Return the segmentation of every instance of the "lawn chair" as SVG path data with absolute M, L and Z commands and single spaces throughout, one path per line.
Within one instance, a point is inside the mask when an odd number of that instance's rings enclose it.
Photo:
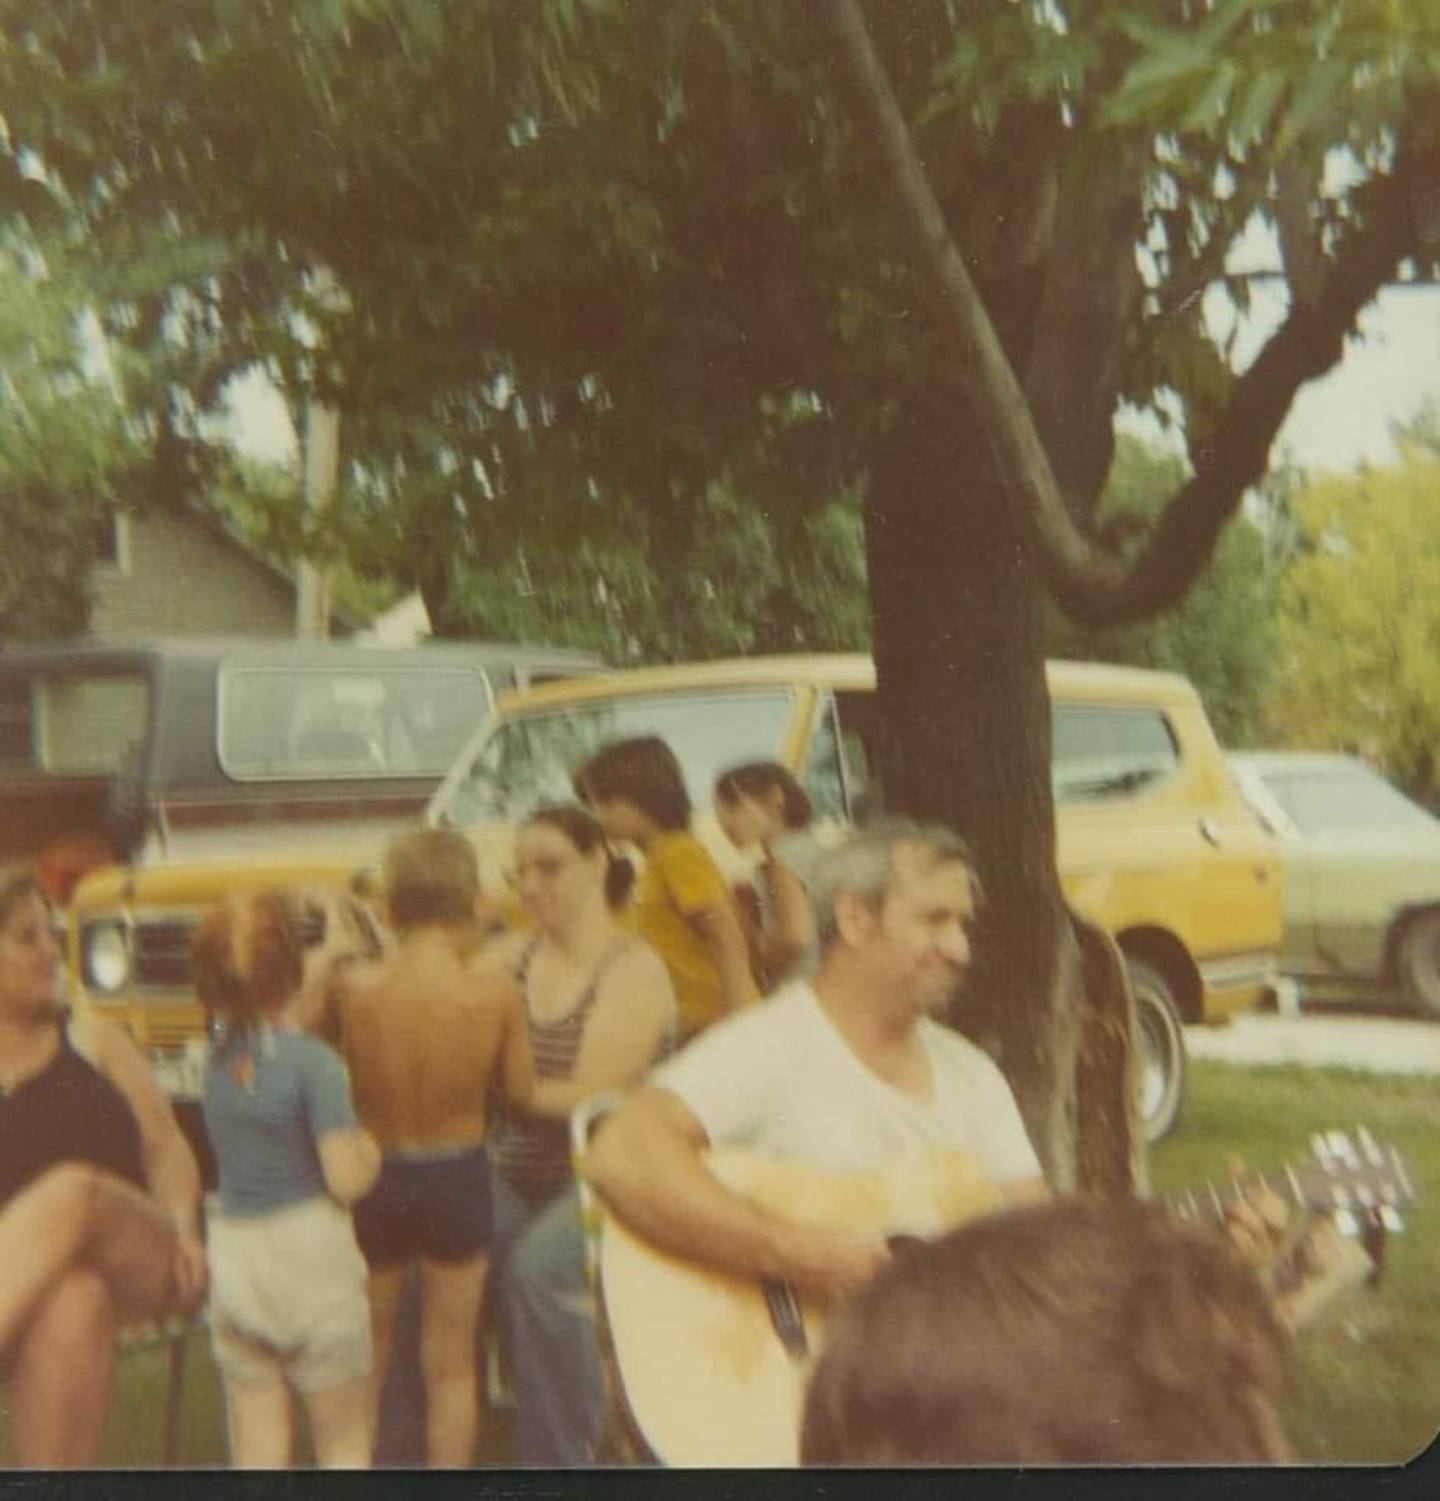
M 606 1411 L 596 1441 L 595 1461 L 601 1464 L 634 1466 L 654 1463 L 632 1419 L 619 1378 L 606 1319 L 600 1272 L 600 1246 L 606 1208 L 585 1177 L 583 1163 L 595 1128 L 618 1107 L 624 1097 L 620 1091 L 607 1091 L 581 1102 L 571 1115 L 571 1156 L 578 1188 L 585 1249 L 586 1271 L 593 1306 L 597 1341 L 606 1388 Z
M 161 1319 L 121 1329 L 117 1337 L 117 1352 L 120 1356 L 163 1347 L 167 1353 L 166 1391 L 162 1418 L 160 1466 L 173 1469 L 178 1463 L 180 1440 L 180 1425 L 183 1411 L 187 1348 L 190 1336 L 204 1324 L 203 1308 L 194 1313 L 169 1315 Z

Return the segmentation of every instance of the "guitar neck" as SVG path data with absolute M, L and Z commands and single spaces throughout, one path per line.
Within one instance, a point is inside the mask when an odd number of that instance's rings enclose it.
M 1229 1210 L 1266 1191 L 1290 1204 L 1324 1212 L 1374 1214 L 1393 1226 L 1398 1224 L 1393 1209 L 1414 1202 L 1416 1191 L 1403 1155 L 1393 1145 L 1376 1142 L 1362 1127 L 1355 1141 L 1342 1132 L 1316 1133 L 1314 1158 L 1287 1166 L 1275 1175 L 1247 1175 L 1160 1196 L 1159 1203 L 1180 1219 L 1204 1222 L 1223 1219 Z
M 1168 1192 L 1157 1196 L 1157 1202 L 1174 1217 L 1183 1221 L 1204 1224 L 1222 1222 L 1230 1210 L 1267 1191 L 1276 1194 L 1289 1204 L 1313 1206 L 1313 1195 L 1307 1195 L 1300 1179 L 1289 1169 L 1275 1175 L 1254 1175 L 1207 1182 L 1198 1187 Z

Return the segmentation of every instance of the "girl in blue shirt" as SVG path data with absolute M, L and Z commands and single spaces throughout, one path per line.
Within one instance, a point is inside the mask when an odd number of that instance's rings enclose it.
M 304 979 L 304 953 L 297 911 L 285 893 L 265 891 L 234 897 L 205 916 L 195 937 L 195 986 L 209 1016 L 212 1040 L 203 1099 L 205 1123 L 219 1166 L 219 1209 L 209 1224 L 211 1338 L 225 1385 L 232 1461 L 239 1468 L 284 1468 L 291 1462 L 290 1388 L 306 1401 L 317 1462 L 329 1468 L 367 1467 L 371 1452 L 370 1380 L 372 1357 L 365 1263 L 356 1243 L 348 1205 L 368 1191 L 379 1169 L 379 1148 L 357 1123 L 344 1066 L 328 1044 L 286 1025 L 285 1012 Z

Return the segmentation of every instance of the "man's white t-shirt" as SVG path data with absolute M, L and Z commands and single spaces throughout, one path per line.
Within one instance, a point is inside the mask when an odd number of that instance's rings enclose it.
M 955 1032 L 925 1017 L 919 1021 L 919 1035 L 931 1061 L 933 1086 L 928 1104 L 898 1091 L 861 1063 L 826 1014 L 809 982 L 794 981 L 766 1001 L 716 1024 L 652 1074 L 649 1083 L 677 1095 L 704 1127 L 712 1147 L 735 1147 L 824 1170 L 863 1172 L 920 1149 L 937 1148 L 967 1153 L 994 1184 L 1042 1174 L 1008 1084 L 990 1058 Z

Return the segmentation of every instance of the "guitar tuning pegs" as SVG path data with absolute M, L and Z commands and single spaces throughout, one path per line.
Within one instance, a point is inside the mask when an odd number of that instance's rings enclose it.
M 1327 1145 L 1331 1154 L 1347 1167 L 1354 1168 L 1358 1167 L 1359 1161 L 1353 1142 L 1345 1132 L 1335 1129 L 1326 1133 Z
M 1356 1135 L 1365 1158 L 1372 1166 L 1379 1167 L 1384 1164 L 1384 1155 L 1377 1141 L 1366 1126 L 1358 1126 Z
M 1391 1204 L 1382 1204 L 1378 1211 L 1378 1217 L 1381 1224 L 1388 1233 L 1395 1235 L 1404 1231 L 1404 1221 L 1396 1209 Z
M 1316 1132 L 1311 1135 L 1311 1145 L 1313 1153 L 1320 1165 L 1328 1170 L 1331 1165 L 1332 1153 L 1325 1133 Z
M 1359 1222 L 1355 1215 L 1346 1207 L 1335 1210 L 1334 1221 L 1337 1229 L 1342 1235 L 1352 1238 L 1359 1234 L 1360 1228 Z

